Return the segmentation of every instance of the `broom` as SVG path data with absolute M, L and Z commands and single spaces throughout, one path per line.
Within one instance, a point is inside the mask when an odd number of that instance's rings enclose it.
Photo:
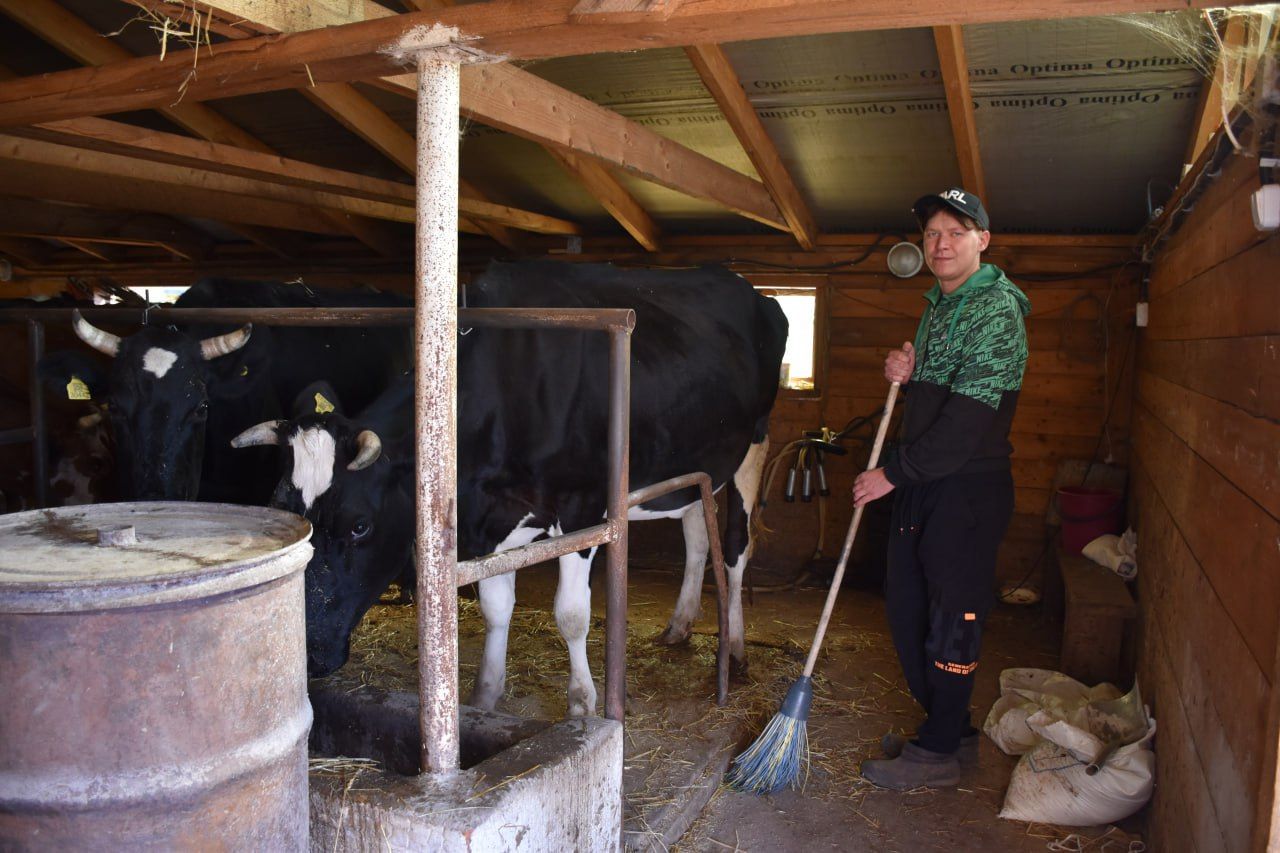
M 727 777 L 728 784 L 735 790 L 762 794 L 774 792 L 789 784 L 795 787 L 802 768 L 807 772 L 809 755 L 806 724 L 813 693 L 812 674 L 863 513 L 864 506 L 858 506 L 854 512 L 802 675 L 790 688 L 778 712 L 751 746 L 735 759 Z M 873 470 L 877 465 L 900 385 L 895 381 L 890 388 L 866 470 Z

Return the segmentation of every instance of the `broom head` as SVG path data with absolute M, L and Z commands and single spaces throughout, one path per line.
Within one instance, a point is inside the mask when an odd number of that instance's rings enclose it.
M 813 693 L 811 676 L 801 676 L 790 688 L 778 714 L 773 717 L 760 736 L 741 754 L 735 759 L 727 777 L 728 784 L 735 790 L 760 794 L 774 793 L 786 786 L 798 787 L 802 769 L 807 777 L 809 758 L 807 731 L 807 720 Z

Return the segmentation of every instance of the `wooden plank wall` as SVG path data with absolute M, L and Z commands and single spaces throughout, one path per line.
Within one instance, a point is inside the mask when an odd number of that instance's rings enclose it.
M 1124 248 L 1102 249 L 1058 244 L 1000 249 L 998 235 L 985 259 L 1007 269 L 1032 300 L 1032 312 L 1027 325 L 1031 353 L 1012 436 L 1014 446 L 1015 516 L 1001 552 L 999 574 L 1003 580 L 1019 580 L 1031 571 L 1045 550 L 1044 514 L 1050 500 L 1050 485 L 1060 460 L 1094 456 L 1126 465 L 1133 360 L 1132 317 L 1138 266 L 1120 266 L 1133 254 Z M 838 430 L 852 418 L 877 412 L 887 391 L 881 368 L 888 350 L 912 339 L 932 280 L 924 274 L 905 281 L 884 273 L 747 276 L 759 285 L 819 285 L 827 307 L 825 359 L 828 371 L 820 399 L 782 398 L 776 408 L 770 434 L 775 451 L 805 430 L 824 425 Z M 774 532 L 757 551 L 757 561 L 784 574 L 787 568 L 798 569 L 809 557 L 818 532 L 814 506 L 781 502 L 785 471 L 778 473 L 764 520 Z M 826 555 L 837 556 L 851 513 L 850 490 L 854 476 L 865 466 L 868 447 L 862 447 L 855 456 L 830 458 L 826 466 L 832 490 L 826 527 Z M 1058 278 L 1048 282 L 1019 277 L 1018 273 Z M 1105 437 L 1101 428 L 1110 414 Z
M 1158 723 L 1156 792 L 1150 819 L 1150 849 L 1214 851 L 1265 850 L 1270 824 L 1275 777 L 1276 703 L 1274 684 L 1280 611 L 1280 375 L 1280 237 L 1263 238 L 1252 226 L 1248 198 L 1259 182 L 1256 158 L 1234 155 L 1157 257 L 1150 277 L 1150 324 L 1140 339 L 1133 425 L 1134 488 L 1132 507 L 1140 537 L 1140 599 L 1139 678 Z

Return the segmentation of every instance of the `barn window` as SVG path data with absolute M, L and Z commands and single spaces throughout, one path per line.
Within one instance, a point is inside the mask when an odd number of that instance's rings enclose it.
M 125 289 L 143 298 L 150 304 L 172 304 L 184 293 L 189 289 L 189 285 L 157 286 L 130 286 Z M 120 304 L 123 300 L 121 292 L 102 289 L 95 289 L 93 296 L 93 304 L 104 305 Z
M 819 361 L 815 344 L 818 339 L 819 291 L 817 287 L 771 287 L 757 289 L 763 294 L 776 299 L 786 315 L 789 326 L 789 331 L 780 378 L 780 387 L 803 394 L 813 394 L 819 390 Z
M 151 304 L 170 304 L 175 302 L 189 287 L 185 285 L 179 286 L 152 286 L 130 287 L 130 290 L 142 296 Z

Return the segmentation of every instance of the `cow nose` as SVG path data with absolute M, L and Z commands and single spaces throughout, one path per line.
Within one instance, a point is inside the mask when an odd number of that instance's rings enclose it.
M 346 663 L 347 654 L 345 649 L 326 649 L 309 646 L 307 656 L 308 676 L 314 678 L 323 677 L 331 674 L 342 667 Z

